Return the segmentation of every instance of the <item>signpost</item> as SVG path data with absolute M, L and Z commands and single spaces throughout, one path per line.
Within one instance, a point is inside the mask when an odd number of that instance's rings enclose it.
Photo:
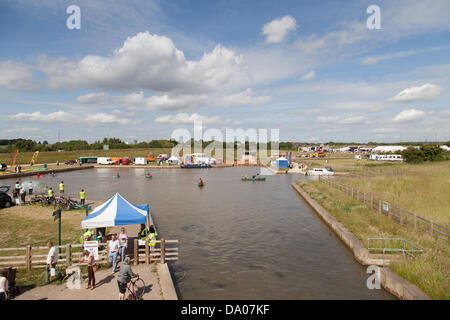
M 60 249 L 61 243 L 61 208 L 59 208 L 51 214 L 54 218 L 54 220 L 55 222 L 58 218 L 58 241 L 59 253 L 61 253 L 61 247 Z
M 98 254 L 98 241 L 85 241 L 84 244 L 84 249 L 89 251 L 90 252 L 94 254 L 94 257 L 96 261 L 99 259 Z

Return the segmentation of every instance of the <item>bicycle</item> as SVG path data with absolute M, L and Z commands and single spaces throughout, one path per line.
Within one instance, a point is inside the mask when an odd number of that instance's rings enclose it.
M 131 280 L 127 288 L 129 294 L 128 295 L 127 300 L 143 300 L 143 296 L 145 289 L 145 284 L 143 280 L 138 275 L 136 280 Z

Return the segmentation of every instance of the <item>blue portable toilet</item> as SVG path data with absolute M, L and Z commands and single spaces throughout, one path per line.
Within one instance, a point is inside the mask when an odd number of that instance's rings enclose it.
M 277 168 L 288 168 L 289 166 L 288 160 L 286 158 L 282 157 L 281 157 L 276 160 L 276 164 Z

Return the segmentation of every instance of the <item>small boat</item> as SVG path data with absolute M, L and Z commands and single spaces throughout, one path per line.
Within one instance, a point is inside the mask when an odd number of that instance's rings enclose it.
M 117 176 L 113 176 L 113 178 L 120 178 L 120 175 L 115 175 Z
M 45 177 L 45 175 L 39 174 L 36 175 L 37 178 L 41 178 Z
M 264 181 L 267 179 L 264 177 L 262 178 L 241 178 L 241 181 Z
M 200 187 L 203 187 L 204 185 L 204 183 L 198 183 L 199 188 Z
M 331 167 L 327 167 L 323 168 L 314 168 L 308 171 L 307 172 L 308 175 L 334 175 L 334 173 Z
M 209 164 L 198 164 L 194 163 L 192 164 L 181 164 L 181 168 L 211 168 L 213 167 Z
M 54 177 L 57 175 L 53 173 L 51 174 L 49 174 L 49 176 Z
M 148 178 L 152 178 L 152 175 L 150 174 L 146 174 L 146 176 L 144 177 Z

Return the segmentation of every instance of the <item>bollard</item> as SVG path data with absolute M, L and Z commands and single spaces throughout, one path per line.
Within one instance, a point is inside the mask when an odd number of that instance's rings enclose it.
M 145 262 L 148 266 L 150 260 L 149 243 L 149 239 L 146 239 L 145 246 Z
M 135 266 L 138 265 L 139 259 L 138 252 L 139 254 L 138 247 L 138 239 L 135 239 L 134 242 L 134 261 L 133 263 Z
M 66 247 L 66 265 L 69 266 L 71 265 L 71 244 L 67 244 Z

